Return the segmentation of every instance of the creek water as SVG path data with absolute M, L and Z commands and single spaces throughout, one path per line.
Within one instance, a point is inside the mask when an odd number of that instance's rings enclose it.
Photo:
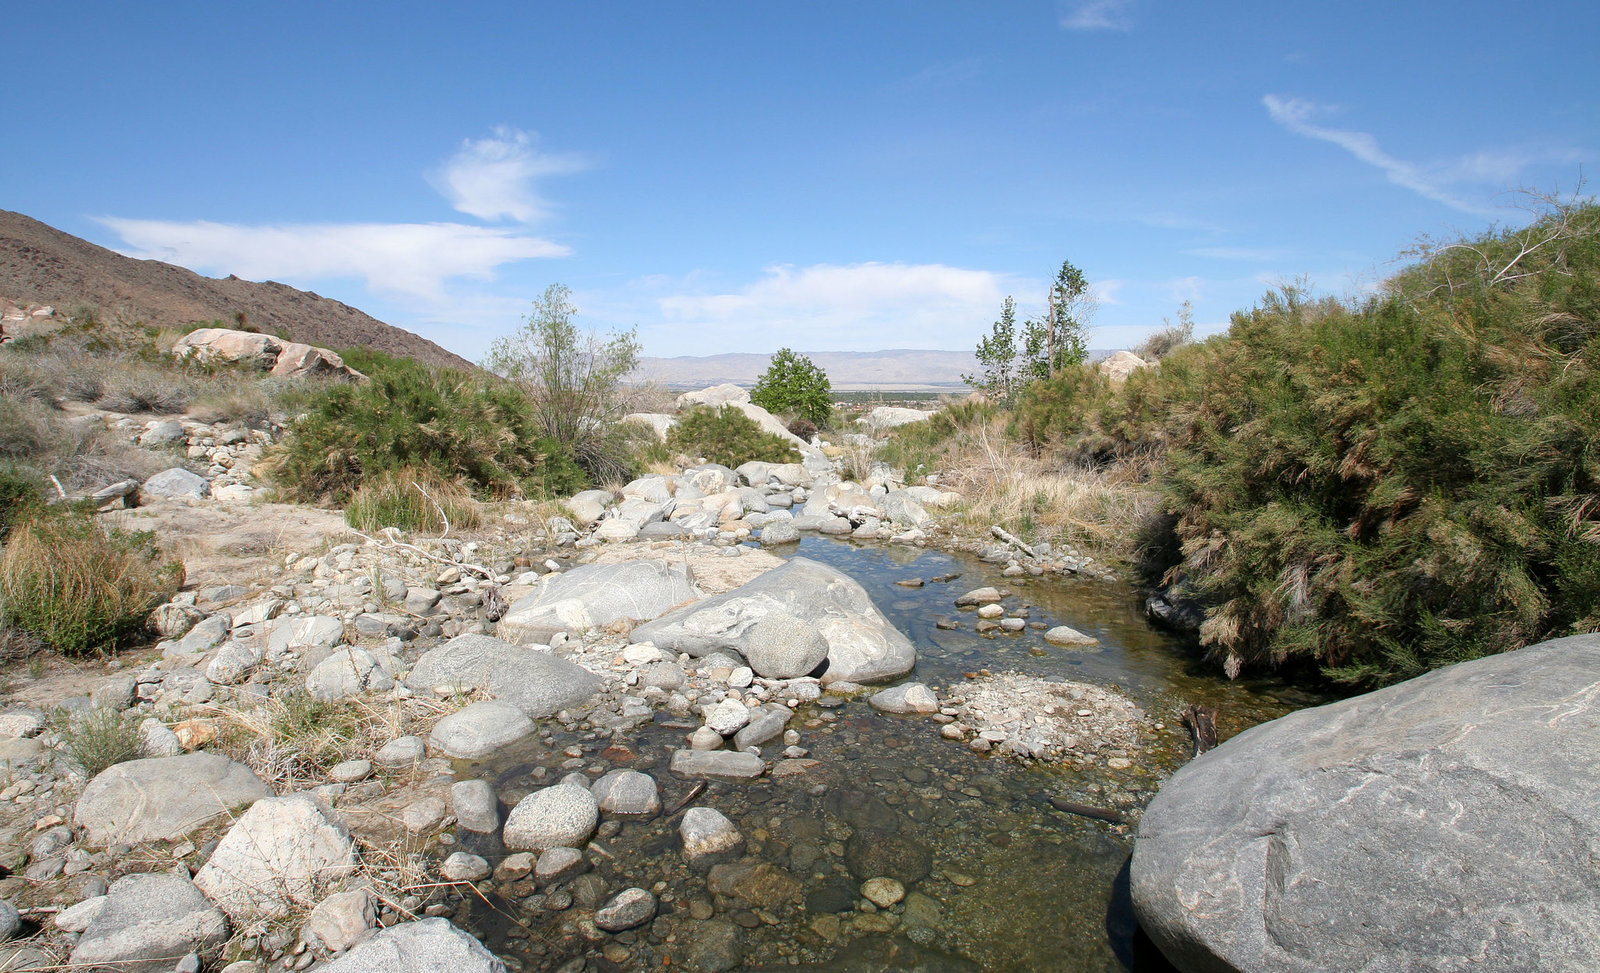
M 707 872 L 690 868 L 679 851 L 676 816 L 606 825 L 588 853 L 594 870 L 555 892 L 511 884 L 485 896 L 457 898 L 454 919 L 525 970 L 608 971 L 684 968 L 817 970 L 1030 971 L 1158 970 L 1167 968 L 1138 938 L 1126 904 L 1125 873 L 1134 828 L 1057 811 L 1049 798 L 1136 813 L 1192 749 L 1178 716 L 1192 702 L 1217 706 L 1220 737 L 1321 700 L 1277 683 L 1224 680 L 1201 667 L 1190 648 L 1147 624 L 1138 592 L 1125 584 L 1070 577 L 1003 579 L 999 566 L 944 551 L 806 537 L 791 553 L 830 564 L 861 582 L 882 612 L 918 646 L 916 679 L 941 691 L 979 668 L 1120 689 L 1165 728 L 1148 732 L 1124 769 L 1026 765 L 943 738 L 929 717 L 879 715 L 861 697 L 831 708 L 804 705 L 790 724 L 819 765 L 802 776 L 709 784 L 694 802 L 727 814 L 747 837 L 746 860 L 771 865 L 747 876 L 733 901 L 709 887 Z M 639 769 L 656 777 L 668 809 L 694 786 L 666 772 L 671 748 L 683 746 L 691 721 L 656 721 L 618 738 L 557 728 L 461 770 L 491 780 L 505 805 L 573 770 Z M 1100 640 L 1096 647 L 1065 649 L 1045 644 L 1038 630 L 981 636 L 954 600 L 967 590 L 991 584 L 1015 586 L 1007 607 L 1027 606 L 1032 622 L 1069 625 Z M 586 932 L 572 906 L 632 886 L 657 890 L 663 904 L 656 922 L 615 936 Z M 861 911 L 860 880 L 898 872 L 907 878 L 908 898 L 889 913 Z M 731 923 L 739 927 L 741 961 L 729 967 Z M 960 628 L 940 629 L 939 619 L 960 619 Z M 924 578 L 920 588 L 897 586 L 896 581 Z M 806 908 L 788 904 L 799 892 Z

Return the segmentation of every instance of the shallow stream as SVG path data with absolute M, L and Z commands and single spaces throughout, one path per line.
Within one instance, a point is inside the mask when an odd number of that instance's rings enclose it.
M 1132 847 L 1132 827 L 1057 811 L 1050 797 L 1135 815 L 1192 749 L 1178 714 L 1192 702 L 1218 707 L 1220 737 L 1320 701 L 1278 684 L 1224 681 L 1201 668 L 1183 644 L 1146 623 L 1139 594 L 1125 584 L 1073 578 L 1002 578 L 999 566 L 961 555 L 903 546 L 868 545 L 807 536 L 796 551 L 854 576 L 919 650 L 916 678 L 941 692 L 979 669 L 1118 687 L 1162 726 L 1127 754 L 1132 768 L 1026 766 L 939 736 L 940 724 L 927 717 L 879 715 L 860 697 L 832 708 L 805 705 L 790 724 L 820 765 L 803 775 L 750 782 L 711 782 L 695 801 L 723 812 L 745 832 L 748 854 L 764 866 L 742 877 L 738 888 L 709 888 L 706 871 L 690 869 L 679 852 L 676 814 L 644 822 L 606 823 L 589 852 L 595 869 L 549 895 L 512 883 L 487 896 L 461 900 L 455 918 L 524 970 L 592 971 L 717 968 L 731 957 L 730 924 L 737 925 L 743 969 L 978 971 L 1081 971 L 1166 969 L 1135 941 L 1131 916 L 1114 891 Z M 666 772 L 671 747 L 681 747 L 693 724 L 687 720 L 645 724 L 622 740 L 556 730 L 467 769 L 493 781 L 505 805 L 573 770 L 638 769 L 656 777 L 669 810 L 695 786 Z M 1016 589 L 1007 607 L 1028 606 L 1031 621 L 1070 626 L 1101 640 L 1096 647 L 1066 649 L 1045 644 L 1038 630 L 980 636 L 954 599 L 970 589 L 992 584 Z M 655 923 L 614 936 L 586 929 L 571 905 L 632 886 L 656 890 L 663 906 Z M 861 910 L 860 880 L 884 873 L 906 879 L 907 900 L 887 912 Z M 939 629 L 938 620 L 960 620 L 960 628 Z M 786 905 L 799 892 L 807 907 Z M 922 588 L 895 584 L 921 577 Z

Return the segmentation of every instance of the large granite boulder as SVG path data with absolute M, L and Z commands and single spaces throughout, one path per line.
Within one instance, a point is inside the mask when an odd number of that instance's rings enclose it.
M 193 883 L 236 922 L 283 918 L 300 909 L 308 909 L 319 901 L 325 890 L 356 868 L 356 851 L 347 830 L 332 811 L 307 794 L 293 794 L 257 801 L 229 830 L 195 878 Z
M 113 969 L 124 973 L 168 973 L 190 952 L 198 953 L 206 961 L 217 960 L 230 933 L 227 919 L 188 878 L 169 873 L 127 874 L 111 884 L 103 906 L 95 914 L 70 953 L 71 969 Z
M 808 623 L 828 643 L 826 681 L 878 682 L 909 673 L 916 661 L 914 645 L 879 612 L 864 589 L 850 577 L 833 568 L 805 558 L 794 558 L 739 588 L 681 608 L 633 631 L 635 642 L 651 641 L 660 648 L 702 656 L 721 650 L 732 650 L 748 657 L 751 634 L 763 618 L 782 613 Z
M 442 918 L 429 918 L 388 927 L 355 946 L 344 954 L 317 968 L 322 973 L 437 973 L 444 970 L 453 973 L 506 973 L 506 966 L 473 937 Z
M 878 406 L 855 421 L 867 428 L 871 434 L 878 435 L 895 428 L 912 423 L 929 419 L 935 412 L 900 407 Z
M 699 598 L 702 594 L 687 571 L 660 560 L 643 560 L 614 564 L 592 564 L 543 578 L 539 589 L 514 603 L 496 630 L 503 639 L 525 643 L 546 642 L 557 632 L 577 633 L 623 621 L 634 624 L 656 618 L 671 609 Z
M 176 839 L 237 809 L 271 795 L 271 790 L 247 766 L 211 753 L 197 752 L 178 756 L 141 759 L 119 763 L 101 772 L 86 785 L 74 811 L 74 820 L 91 845 L 100 845 Z
M 1184 971 L 1443 970 L 1600 970 L 1600 777 L 1594 771 L 1600 740 L 1600 636 L 1584 634 L 1452 666 L 1381 691 L 1297 713 L 1248 730 L 1187 765 L 1170 779 L 1143 815 L 1131 868 L 1132 897 L 1141 925 L 1168 958 Z
M 562 709 L 586 702 L 603 688 L 601 679 L 582 667 L 544 651 L 527 648 L 484 635 L 466 633 L 424 653 L 406 678 L 406 686 L 418 692 L 433 692 L 438 686 L 461 690 L 480 689 L 517 708 L 534 720 L 545 717 Z

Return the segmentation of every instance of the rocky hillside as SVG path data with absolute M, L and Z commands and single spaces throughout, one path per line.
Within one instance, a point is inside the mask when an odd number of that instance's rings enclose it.
M 364 347 L 443 366 L 471 369 L 471 363 L 424 338 L 384 323 L 348 305 L 276 282 L 251 282 L 231 276 L 216 280 L 161 261 L 132 259 L 63 232 L 20 213 L 0 210 L 0 296 L 22 305 L 49 304 L 65 311 L 83 303 L 98 307 L 102 313 L 125 316 L 159 326 L 179 327 L 197 322 L 234 321 L 241 311 L 252 326 L 308 344 L 334 348 Z

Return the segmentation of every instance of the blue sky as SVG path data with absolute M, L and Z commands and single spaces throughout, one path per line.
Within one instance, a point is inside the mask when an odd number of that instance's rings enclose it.
M 1351 294 L 1381 281 L 1420 234 L 1448 235 L 1527 221 L 1514 189 L 1572 192 L 1600 145 L 1600 3 L 1160 3 L 1148 0 L 988 3 L 907 0 L 875 3 L 46 3 L 9 5 L 5 21 L 15 56 L 0 93 L 0 204 L 125 253 L 169 260 L 208 274 L 279 280 L 342 300 L 477 360 L 552 281 L 572 287 L 583 324 L 599 329 L 637 327 L 647 355 L 972 347 L 1012 293 L 1024 314 L 1037 309 L 1063 259 L 1082 267 L 1101 298 L 1091 346 L 1129 347 L 1192 299 L 1201 333 L 1217 330 L 1275 283 L 1307 276 L 1322 293 Z

